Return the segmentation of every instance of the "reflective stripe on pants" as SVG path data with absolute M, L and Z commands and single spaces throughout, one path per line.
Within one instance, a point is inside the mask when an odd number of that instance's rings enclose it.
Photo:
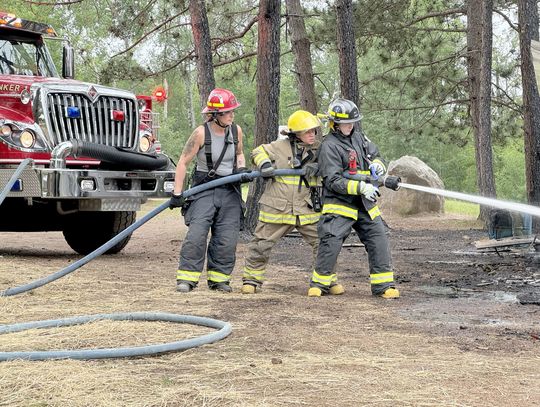
M 389 245 L 385 226 L 380 216 L 373 219 L 364 211 L 359 210 L 357 220 L 334 214 L 326 214 L 322 216 L 318 226 L 320 240 L 314 274 L 317 273 L 318 278 L 313 278 L 309 286 L 316 286 L 327 292 L 329 286 L 321 283 L 321 276 L 332 276 L 343 243 L 350 233 L 352 228 L 355 229 L 368 254 L 368 259 L 371 282 L 371 289 L 374 294 L 380 294 L 390 287 L 394 287 L 394 282 Z M 360 268 L 355 263 L 355 268 Z
M 206 255 L 208 256 L 207 266 L 209 283 L 228 282 L 236 261 L 236 249 L 240 227 L 241 203 L 239 194 L 230 186 L 221 186 L 198 194 L 191 204 L 185 215 L 185 221 L 189 228 L 185 239 L 181 247 L 179 265 L 178 269 L 184 272 L 188 271 L 201 273 L 203 269 Z M 192 279 L 176 278 L 186 282 L 196 286 L 197 282 Z M 207 245 L 209 230 L 213 232 Z

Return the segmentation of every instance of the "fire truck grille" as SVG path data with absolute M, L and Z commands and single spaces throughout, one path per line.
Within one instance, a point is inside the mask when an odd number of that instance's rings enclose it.
M 45 112 L 47 117 L 49 136 L 53 144 L 57 145 L 65 141 L 74 139 L 118 147 L 129 148 L 134 148 L 137 140 L 137 114 L 135 102 L 130 99 L 107 96 L 99 96 L 93 104 L 85 94 L 48 93 L 46 101 Z

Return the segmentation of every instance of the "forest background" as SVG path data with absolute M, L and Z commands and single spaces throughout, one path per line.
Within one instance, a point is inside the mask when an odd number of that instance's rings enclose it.
M 477 193 L 475 144 L 469 111 L 469 95 L 467 87 L 467 33 L 466 2 L 431 0 L 353 1 L 353 16 L 363 131 L 377 144 L 388 161 L 412 154 L 424 161 L 440 175 L 448 190 Z M 201 102 L 197 85 L 197 70 L 188 0 L 74 0 L 53 2 L 17 0 L 2 0 L 2 9 L 26 18 L 51 24 L 61 36 L 69 38 L 76 50 L 76 79 L 127 89 L 137 94 L 149 94 L 158 86 L 168 85 L 167 104 L 154 103 L 155 110 L 161 114 L 160 140 L 164 151 L 176 161 L 193 128 L 203 120 L 200 114 Z M 513 2 L 495 2 L 493 16 L 492 109 L 493 168 L 498 198 L 526 202 L 522 93 L 517 26 L 517 5 Z M 244 144 L 246 154 L 254 147 L 255 136 L 257 49 L 257 21 L 259 1 L 226 1 L 204 1 L 209 24 L 216 86 L 231 89 L 242 104 L 235 117 L 248 138 Z M 310 44 L 318 109 L 324 113 L 331 99 L 340 95 L 339 56 L 336 47 L 336 8 L 331 1 L 302 1 L 304 20 Z M 284 1 L 281 8 L 279 122 L 285 124 L 289 115 L 299 107 L 299 94 L 286 9 Z M 51 46 L 60 64 L 60 47 Z

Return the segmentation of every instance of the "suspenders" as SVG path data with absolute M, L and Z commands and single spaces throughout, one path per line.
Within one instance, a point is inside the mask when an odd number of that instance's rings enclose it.
M 206 161 L 208 170 L 208 177 L 212 179 L 215 175 L 218 168 L 222 161 L 226 151 L 228 147 L 231 143 L 226 132 L 225 137 L 226 137 L 223 148 L 217 161 L 213 163 L 212 155 L 212 151 L 211 147 L 212 141 L 211 133 L 207 122 L 204 125 L 205 134 L 205 138 L 204 145 Z M 237 125 L 233 123 L 230 128 L 232 132 L 233 137 L 234 151 L 234 157 L 233 170 L 237 169 L 237 158 L 236 149 L 238 142 L 238 129 Z

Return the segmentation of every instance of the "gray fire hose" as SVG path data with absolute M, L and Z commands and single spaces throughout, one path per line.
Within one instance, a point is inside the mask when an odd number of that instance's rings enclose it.
M 29 158 L 27 158 L 21 162 L 5 186 L 0 193 L 0 205 L 1 205 L 20 175 L 24 170 L 27 166 L 33 162 L 33 160 Z
M 0 334 L 19 332 L 30 329 L 72 326 L 96 321 L 107 320 L 122 321 L 126 320 L 133 321 L 156 321 L 191 324 L 218 329 L 218 331 L 195 338 L 160 344 L 132 347 L 77 350 L 31 351 L 0 352 L 0 361 L 7 361 L 19 359 L 30 360 L 68 359 L 96 359 L 145 356 L 180 351 L 199 346 L 216 342 L 228 336 L 232 330 L 230 323 L 208 318 L 167 313 L 136 312 L 132 313 L 100 314 L 85 316 L 81 316 L 63 319 L 53 320 L 36 321 L 0 326 Z

